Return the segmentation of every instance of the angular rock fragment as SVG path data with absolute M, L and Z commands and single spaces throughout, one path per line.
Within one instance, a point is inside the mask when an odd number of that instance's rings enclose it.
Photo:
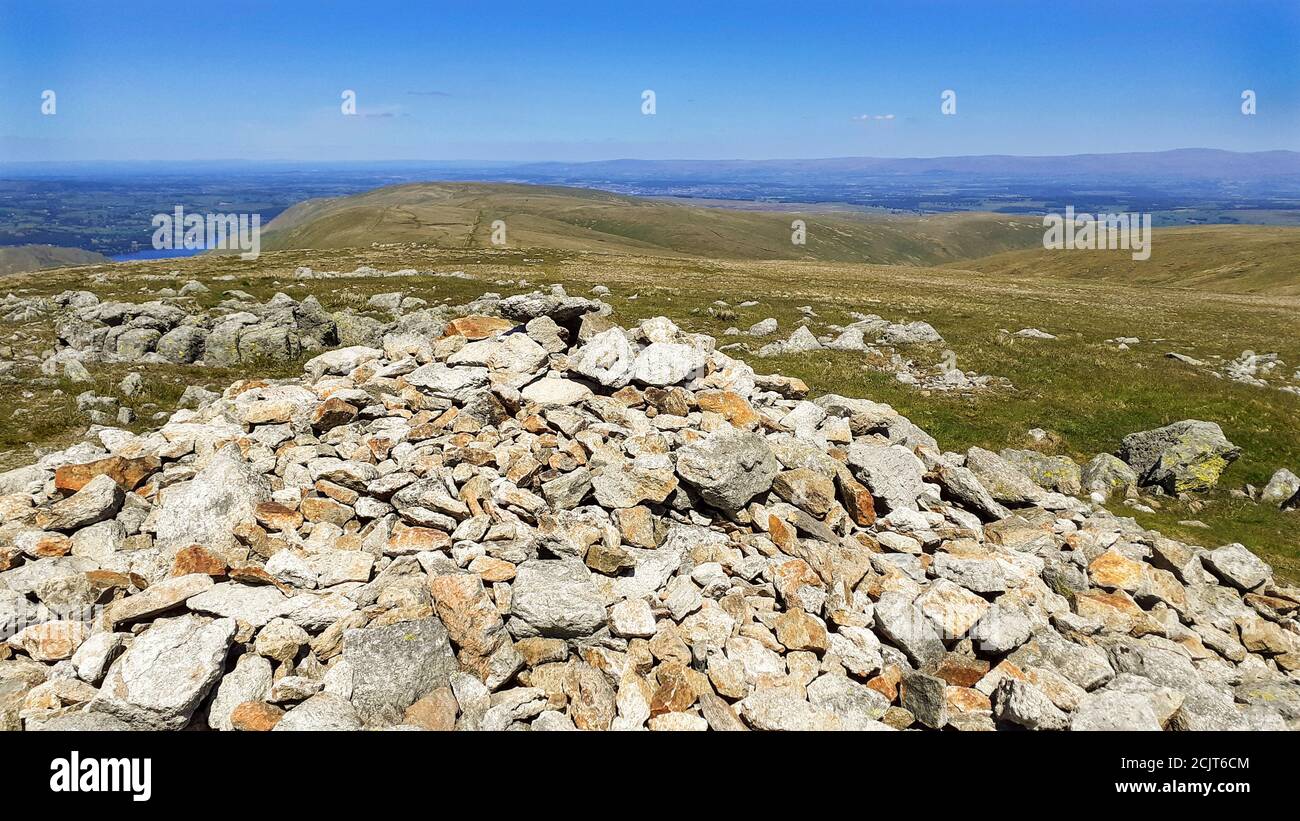
M 170 619 L 161 619 L 135 638 L 131 646 L 111 667 L 98 694 L 87 707 L 88 711 L 106 713 L 136 729 L 180 729 L 186 725 L 194 711 L 221 677 L 227 651 L 235 634 L 237 624 L 231 619 L 209 619 L 193 614 Z

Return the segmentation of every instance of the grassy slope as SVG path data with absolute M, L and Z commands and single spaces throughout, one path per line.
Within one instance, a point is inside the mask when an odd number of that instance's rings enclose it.
M 1231 293 L 1265 293 L 1300 296 L 1300 227 L 1242 226 L 1219 225 L 1156 229 L 1150 260 L 1135 260 L 1125 251 L 1053 251 L 1040 248 L 1008 251 L 951 265 L 982 272 L 1017 277 L 1027 276 L 1179 287 Z
M 1168 350 L 1233 357 L 1243 349 L 1277 350 L 1288 363 L 1300 363 L 1300 299 L 1212 293 L 1077 281 L 1026 280 L 960 270 L 774 261 L 749 262 L 600 254 L 559 250 L 455 251 L 403 247 L 270 253 L 255 261 L 209 257 L 113 265 L 109 282 L 94 289 L 108 297 L 146 299 L 138 274 L 178 271 L 175 281 L 148 282 L 151 290 L 197 278 L 214 289 L 203 302 L 216 302 L 224 288 L 242 288 L 264 299 L 281 290 L 300 298 L 312 292 L 330 309 L 362 306 L 371 293 L 398 290 L 433 301 L 463 302 L 488 290 L 509 294 L 522 289 L 499 281 L 524 277 L 534 284 L 560 282 L 577 294 L 600 282 L 613 288 L 617 319 L 628 323 L 656 314 L 668 314 L 689 329 L 716 334 L 723 344 L 745 337 L 723 337 L 724 328 L 774 316 L 787 334 L 801 318 L 797 306 L 812 304 L 822 322 L 844 322 L 849 310 L 930 321 L 945 335 L 947 345 L 908 352 L 921 364 L 936 363 L 946 347 L 956 353 L 960 368 L 1009 377 L 1017 390 L 975 397 L 922 394 L 866 367 L 858 354 L 829 352 L 765 360 L 737 351 L 757 369 L 801 375 L 817 391 L 866 396 L 891 403 L 935 435 L 946 449 L 1020 446 L 1034 426 L 1053 430 L 1063 438 L 1062 451 L 1080 460 L 1114 449 L 1125 434 L 1185 418 L 1216 420 L 1245 452 L 1199 511 L 1168 500 L 1157 514 L 1136 514 L 1140 522 L 1191 542 L 1211 546 L 1237 540 L 1258 549 L 1287 577 L 1300 580 L 1300 516 L 1230 499 L 1225 491 L 1249 481 L 1259 486 L 1280 466 L 1300 471 L 1300 397 L 1212 378 L 1163 357 Z M 29 382 L 0 384 L 0 418 L 6 419 L 4 448 L 16 448 L 0 464 L 22 463 L 24 441 L 67 441 L 77 431 L 71 391 L 60 397 Z M 464 270 L 478 279 L 342 279 L 296 282 L 290 276 L 299 264 L 322 270 L 350 270 L 362 264 L 384 269 Z M 14 279 L 15 290 L 52 293 L 84 282 L 85 272 L 60 272 Z M 175 373 L 153 366 L 141 368 L 161 407 L 174 392 Z M 707 316 L 707 307 L 716 299 L 762 301 L 727 323 Z M 189 369 L 179 377 L 221 387 L 240 374 Z M 1033 326 L 1059 335 L 1055 341 L 1013 340 L 998 332 Z M 1103 341 L 1121 335 L 1166 340 L 1120 352 Z M 1177 525 L 1183 518 L 1205 521 L 1210 530 Z
M 367 247 L 374 243 L 419 243 L 444 248 L 490 248 L 493 221 L 505 221 L 509 247 L 699 256 L 712 258 L 850 261 L 898 264 L 935 264 L 1039 244 L 1042 231 L 1035 220 L 1001 215 L 961 213 L 921 217 L 904 217 L 821 211 L 814 213 L 741 211 L 643 199 L 578 188 L 472 183 L 421 183 L 383 188 L 350 197 L 308 201 L 292 207 L 265 227 L 263 249 Z M 802 218 L 807 226 L 807 244 L 800 246 L 791 243 L 791 221 Z
M 87 265 L 107 263 L 108 258 L 98 253 L 75 248 L 67 248 L 48 245 L 26 245 L 24 246 L 0 247 L 0 275 L 79 265 Z

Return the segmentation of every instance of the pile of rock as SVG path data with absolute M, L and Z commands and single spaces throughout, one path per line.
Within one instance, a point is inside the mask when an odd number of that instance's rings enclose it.
M 19 297 L 12 293 L 8 293 L 0 302 L 0 320 L 15 322 L 27 322 L 38 318 L 54 308 L 53 303 L 49 300 L 38 297 Z
M 293 278 L 299 280 L 322 280 L 342 278 L 392 278 L 417 277 L 423 280 L 433 277 L 440 277 L 462 279 L 474 278 L 462 271 L 439 272 L 414 269 L 402 269 L 391 271 L 385 271 L 369 266 L 360 266 L 348 272 L 334 271 L 319 271 L 307 266 L 300 266 L 295 269 Z M 391 244 L 385 247 L 396 247 Z
M 501 296 L 489 293 L 467 306 L 429 306 L 425 300 L 395 292 L 372 295 L 366 307 L 387 316 L 379 318 L 348 309 L 328 313 L 313 295 L 299 300 L 281 292 L 262 304 L 238 289 L 224 292 L 225 299 L 212 309 L 191 313 L 166 298 L 143 302 L 102 301 L 89 291 L 68 291 L 52 300 L 64 309 L 54 321 L 58 347 L 42 364 L 43 371 L 51 375 L 70 366 L 84 368 L 83 362 L 107 362 L 193 364 L 228 367 L 292 361 L 314 352 L 337 346 L 379 346 L 385 335 L 395 333 L 440 334 L 450 318 L 465 312 L 492 313 Z M 610 309 L 602 303 L 579 299 L 582 306 Z M 569 300 L 561 288 L 548 298 Z M 172 296 L 186 296 L 185 288 Z
M 768 343 L 757 351 L 757 356 L 766 357 L 817 350 L 824 347 L 837 350 L 866 351 L 873 345 L 892 347 L 925 344 L 943 344 L 943 337 L 927 322 L 894 323 L 873 314 L 865 315 L 854 312 L 855 321 L 847 326 L 828 325 L 829 333 L 819 338 L 812 333 L 806 325 L 798 325 L 787 339 Z M 747 335 L 760 337 L 772 335 L 778 331 L 777 319 L 768 318 L 748 328 Z
M 1267 564 L 1236 543 L 1209 550 L 1172 541 L 1069 495 L 1082 480 L 1030 454 L 950 453 L 888 405 L 830 394 L 810 402 L 799 379 L 760 374 L 661 317 L 624 330 L 602 315 L 599 303 L 540 293 L 492 301 L 495 314 L 455 318 L 434 334 L 404 331 L 316 356 L 298 381 L 245 380 L 144 435 L 101 427 L 90 440 L 0 476 L 0 649 L 0 726 L 9 729 L 592 729 L 1279 729 L 1300 726 L 1300 590 L 1275 581 Z
M 861 362 L 864 367 L 891 374 L 899 381 L 926 391 L 972 391 L 994 388 L 1010 389 L 1011 383 L 1007 379 L 956 368 L 954 355 L 946 351 L 942 360 L 934 366 L 921 365 L 898 351 L 899 347 L 942 344 L 945 340 L 929 323 L 918 321 L 903 323 L 891 322 L 873 314 L 850 312 L 855 321 L 846 326 L 828 325 L 825 334 L 817 336 L 807 324 L 799 324 L 787 338 L 770 342 L 753 351 L 746 343 L 733 343 L 723 346 L 722 350 L 744 350 L 762 358 L 827 350 L 865 353 Z M 778 333 L 779 325 L 775 318 L 767 318 L 749 327 L 744 334 L 753 337 L 766 337 Z M 804 308 L 807 322 L 817 315 L 809 308 Z M 726 335 L 735 336 L 742 334 L 739 328 L 729 328 Z
M 1233 360 L 1227 360 L 1216 354 L 1207 354 L 1204 360 L 1174 351 L 1167 352 L 1166 357 L 1199 369 L 1213 377 L 1253 386 L 1271 388 L 1294 394 L 1300 394 L 1300 370 L 1289 373 L 1286 363 L 1277 352 L 1257 353 L 1246 349 Z
M 1276 352 L 1262 354 L 1244 350 L 1237 358 L 1226 363 L 1223 367 L 1223 374 L 1230 380 L 1261 387 L 1270 386 L 1270 377 L 1274 380 L 1280 377 L 1285 380 L 1285 363 Z

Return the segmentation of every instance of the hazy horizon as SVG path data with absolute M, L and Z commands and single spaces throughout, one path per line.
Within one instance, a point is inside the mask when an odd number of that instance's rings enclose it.
M 1244 151 L 1202 146 L 1182 146 L 1148 151 L 1079 152 L 1067 154 L 1000 153 L 928 155 L 850 155 L 795 157 L 675 157 L 653 158 L 629 156 L 587 160 L 536 159 L 528 160 L 515 158 L 499 159 L 471 158 L 406 157 L 366 160 L 297 159 L 286 157 L 251 158 L 225 157 L 178 159 L 95 159 L 11 160 L 0 158 L 0 166 L 82 166 L 143 165 L 162 166 L 179 165 L 192 166 L 213 165 L 282 165 L 361 166 L 418 164 L 456 166 L 508 167 L 556 164 L 569 165 L 589 165 L 623 163 L 687 164 L 728 163 L 746 164 L 835 162 L 840 161 L 927 161 L 993 159 L 1032 160 L 1161 155 L 1200 152 L 1252 156 L 1272 154 L 1300 155 L 1300 149 L 1275 148 Z

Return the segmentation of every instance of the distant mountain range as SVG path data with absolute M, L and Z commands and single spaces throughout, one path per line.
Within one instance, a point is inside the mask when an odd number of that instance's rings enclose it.
M 1102 153 L 1067 155 L 983 155 L 919 158 L 838 157 L 834 158 L 744 160 L 737 159 L 675 160 L 620 159 L 582 162 L 532 162 L 460 160 L 395 160 L 360 162 L 205 160 L 181 162 L 0 162 L 0 177 L 132 175 L 146 169 L 154 173 L 238 173 L 255 169 L 332 171 L 337 170 L 403 173 L 434 171 L 442 174 L 503 176 L 514 174 L 548 176 L 604 177 L 628 180 L 695 177 L 712 179 L 722 174 L 731 179 L 757 180 L 782 178 L 794 174 L 805 176 L 834 175 L 842 181 L 845 174 L 909 176 L 944 174 L 1052 177 L 1181 176 L 1203 179 L 1253 179 L 1300 175 L 1300 152 L 1287 150 L 1240 152 L 1203 148 L 1185 148 L 1154 152 Z
M 1282 150 L 1246 153 L 1211 149 L 1188 148 L 1167 151 L 1051 156 L 988 155 L 927 158 L 888 158 L 854 157 L 814 159 L 734 160 L 642 160 L 630 159 L 577 163 L 525 163 L 493 169 L 496 174 L 513 173 L 538 176 L 617 179 L 627 181 L 671 178 L 676 179 L 725 177 L 734 181 L 778 180 L 797 176 L 804 180 L 830 176 L 843 183 L 846 175 L 899 176 L 976 175 L 1064 179 L 1081 177 L 1102 178 L 1147 178 L 1176 176 L 1208 180 L 1253 180 L 1300 175 L 1300 152 Z

